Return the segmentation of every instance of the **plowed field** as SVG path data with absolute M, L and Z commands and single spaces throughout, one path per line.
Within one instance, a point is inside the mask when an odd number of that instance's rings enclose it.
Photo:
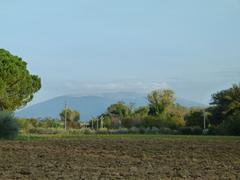
M 182 140 L 140 139 L 90 139 L 88 140 L 53 140 L 29 142 L 25 141 L 0 141 L 0 179 L 155 179 L 240 179 L 240 140 L 228 141 L 212 141 Z

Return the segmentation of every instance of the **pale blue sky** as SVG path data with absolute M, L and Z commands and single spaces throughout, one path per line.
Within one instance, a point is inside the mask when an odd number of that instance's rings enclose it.
M 107 91 L 128 91 L 145 92 L 155 88 L 166 87 L 172 88 L 178 96 L 204 103 L 208 103 L 211 93 L 229 86 L 233 83 L 240 82 L 240 0 L 122 0 L 43 0 L 39 1 L 25 0 L 2 0 L 0 6 L 0 47 L 7 49 L 13 53 L 22 57 L 29 65 L 29 69 L 42 77 L 43 88 L 37 95 L 33 103 L 45 100 L 62 94 L 86 94 Z

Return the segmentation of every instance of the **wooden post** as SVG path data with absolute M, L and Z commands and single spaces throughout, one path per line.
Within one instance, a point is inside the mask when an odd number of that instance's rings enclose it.
M 94 128 L 93 121 L 93 117 L 92 120 L 92 131 Z
M 204 125 L 204 131 L 206 128 L 206 121 L 205 110 L 203 110 L 204 123 L 203 121 Z
M 97 127 L 97 131 L 98 129 L 98 119 L 96 117 Z
M 65 112 L 65 116 L 64 114 L 65 118 L 64 117 L 65 121 L 64 119 L 65 126 L 65 131 L 67 131 L 67 111 L 66 113 L 67 109 L 67 103 L 65 101 L 65 106 L 64 110 Z

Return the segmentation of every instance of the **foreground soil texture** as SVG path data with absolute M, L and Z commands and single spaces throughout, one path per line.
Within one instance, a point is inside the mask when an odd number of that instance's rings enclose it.
M 142 139 L 91 139 L 87 140 L 58 140 L 36 141 L 0 141 L 0 179 L 81 179 L 174 179 L 240 179 L 240 140 L 226 141 L 212 141 L 184 140 L 168 140 L 150 139 L 146 140 Z

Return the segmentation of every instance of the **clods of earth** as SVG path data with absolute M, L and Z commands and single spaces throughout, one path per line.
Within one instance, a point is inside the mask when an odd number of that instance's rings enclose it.
M 0 141 L 0 179 L 80 179 L 172 179 L 240 179 L 240 141 L 216 141 L 178 140 L 174 141 L 160 140 L 152 139 L 154 140 L 123 140 L 97 139 L 95 140 L 53 140 L 32 142 L 10 141 Z

